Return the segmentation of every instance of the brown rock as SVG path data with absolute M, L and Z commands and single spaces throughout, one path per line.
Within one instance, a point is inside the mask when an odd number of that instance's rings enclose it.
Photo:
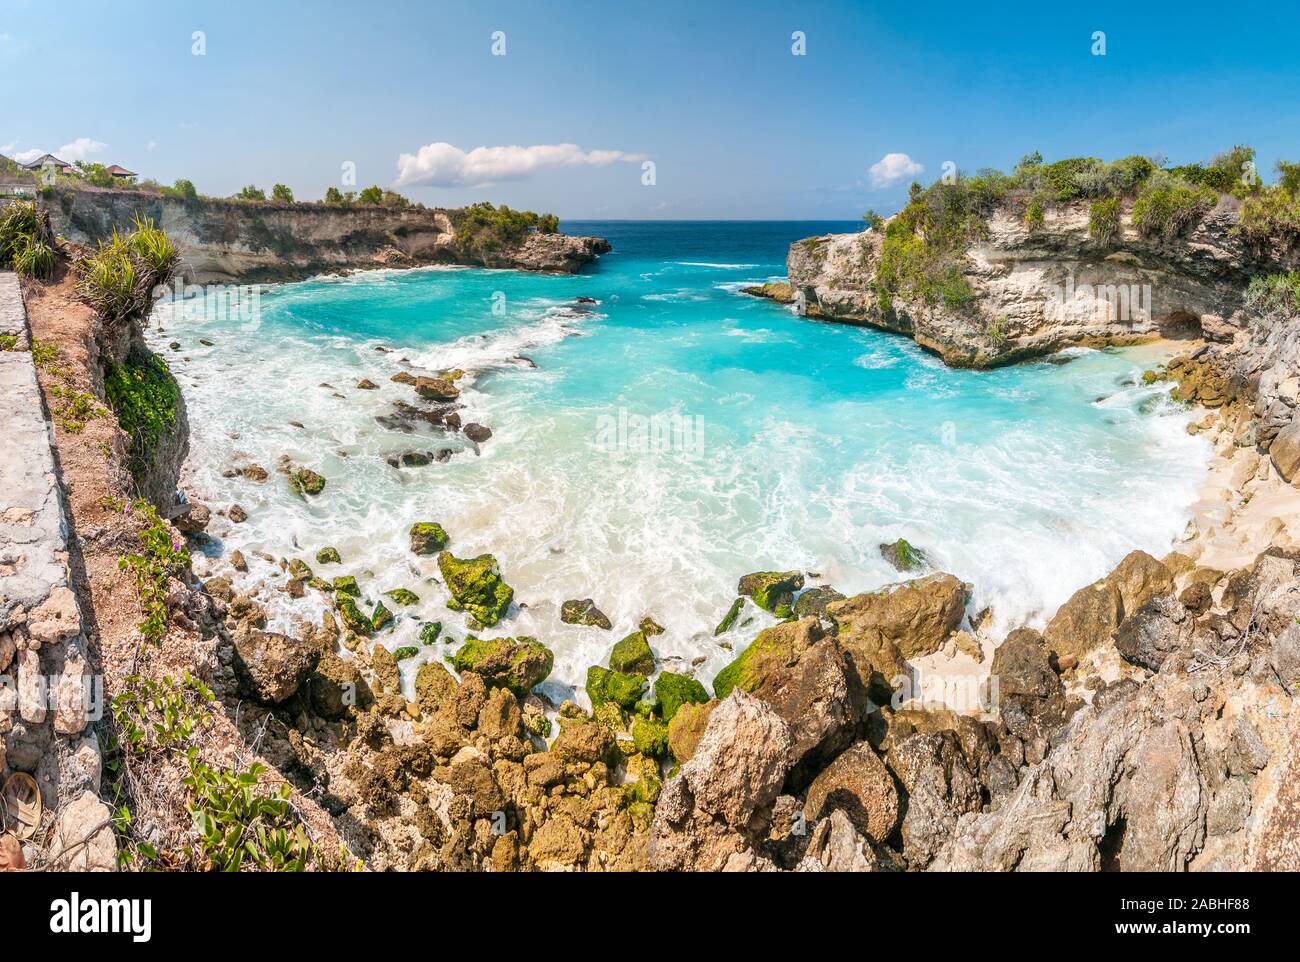
M 892 643 L 907 660 L 936 652 L 962 621 L 971 588 L 950 574 L 936 573 L 923 578 L 888 586 L 878 591 L 855 596 L 827 606 L 828 614 L 860 639 L 872 635 Z M 879 642 L 870 647 L 879 649 Z
M 1147 553 L 1136 549 L 1127 555 L 1106 579 L 1119 591 L 1122 602 L 1122 616 L 1127 617 L 1155 596 L 1168 593 L 1173 590 L 1173 577 L 1168 567 Z
M 832 809 L 842 809 L 856 827 L 877 842 L 887 839 L 896 827 L 899 810 L 899 800 L 893 780 L 884 763 L 867 742 L 860 742 L 839 755 L 820 773 L 809 787 L 803 811 L 809 821 L 820 819 Z
M 1056 613 L 1043 632 L 1047 646 L 1059 656 L 1072 655 L 1080 658 L 1108 642 L 1122 619 L 1123 603 L 1119 589 L 1105 578 L 1077 591 Z
M 669 724 L 669 744 L 673 754 L 679 763 L 684 763 L 692 758 L 706 728 L 710 714 L 720 704 L 716 699 L 704 704 L 686 703 L 681 705 Z
M 779 792 L 789 768 L 789 757 L 793 742 L 787 725 L 766 703 L 737 689 L 711 713 L 708 724 L 691 760 L 682 766 L 682 772 L 697 806 L 738 829 L 746 825 L 756 809 L 772 802 Z
M 421 376 L 415 379 L 414 388 L 417 394 L 427 399 L 438 401 L 451 401 L 459 397 L 460 391 L 451 381 L 444 378 L 433 378 Z

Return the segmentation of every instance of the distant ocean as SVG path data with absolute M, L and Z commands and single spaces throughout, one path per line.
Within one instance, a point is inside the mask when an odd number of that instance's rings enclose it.
M 801 568 L 848 595 L 898 579 L 877 546 L 903 536 L 974 587 L 973 609 L 991 606 L 999 631 L 1035 623 L 1135 547 L 1163 555 L 1182 531 L 1204 475 L 1209 445 L 1185 432 L 1190 415 L 1137 375 L 1166 355 L 1163 347 L 1070 351 L 1064 364 L 1034 363 L 989 372 L 951 371 L 904 338 L 868 329 L 803 320 L 781 305 L 739 294 L 740 287 L 783 277 L 789 242 L 808 235 L 861 229 L 860 222 L 564 222 L 565 232 L 606 236 L 615 248 L 587 273 L 572 277 L 447 268 L 375 272 L 274 287 L 262 295 L 262 321 L 204 320 L 201 301 L 163 306 L 151 337 L 180 379 L 189 408 L 193 440 L 186 481 L 193 495 L 218 509 L 239 502 L 249 515 L 241 526 L 215 521 L 212 571 L 234 547 L 250 558 L 249 581 L 281 573 L 254 553 L 309 560 L 323 544 L 337 546 L 345 562 L 319 574 L 355 573 L 370 600 L 392 587 L 411 587 L 421 598 L 381 640 L 390 647 L 413 643 L 421 620 L 442 620 L 455 643 L 464 638 L 463 617 L 447 610 L 433 560 L 410 554 L 406 530 L 417 519 L 442 522 L 458 556 L 494 553 L 520 605 L 492 634 L 534 635 L 557 651 L 549 693 L 562 698 L 644 614 L 667 626 L 656 651 L 679 668 L 703 657 L 696 674 L 707 681 L 772 618 L 762 613 L 721 640 L 712 631 L 735 596 L 737 577 L 753 570 Z M 389 380 L 404 358 L 425 369 L 464 368 L 462 420 L 483 422 L 494 434 L 476 455 L 464 441 L 401 433 L 376 421 L 412 390 Z M 272 469 L 282 453 L 324 474 L 329 485 L 319 498 L 301 501 L 282 484 L 223 478 L 223 469 L 242 457 Z M 591 597 L 616 624 L 611 632 L 560 624 L 561 601 Z M 295 616 L 318 617 L 324 605 L 310 590 L 304 601 L 277 594 L 271 610 L 285 629 Z M 398 470 L 386 458 L 406 450 L 435 450 L 465 447 L 444 463 Z M 441 644 L 402 664 L 409 680 L 417 663 L 447 653 Z M 381 389 L 355 389 L 364 376 Z

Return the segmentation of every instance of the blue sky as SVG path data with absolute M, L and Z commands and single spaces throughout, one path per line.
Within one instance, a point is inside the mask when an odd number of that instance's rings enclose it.
M 897 210 L 913 176 L 929 182 L 948 160 L 964 170 L 1010 165 L 1035 148 L 1047 157 L 1162 153 L 1175 161 L 1202 160 L 1235 143 L 1253 144 L 1269 177 L 1276 158 L 1300 159 L 1300 22 L 1293 4 L 1068 4 L 808 3 L 352 2 L 105 2 L 0 0 L 0 149 L 9 154 L 62 149 L 168 182 L 187 176 L 205 193 L 227 195 L 247 183 L 286 182 L 303 198 L 319 198 L 351 160 L 361 184 L 398 185 L 400 156 L 409 155 L 399 190 L 427 204 L 455 205 L 485 199 L 581 218 L 856 218 L 867 208 Z M 1106 55 L 1092 55 L 1094 30 L 1106 32 Z M 505 33 L 505 56 L 492 56 L 492 32 Z M 806 55 L 791 54 L 793 31 L 806 36 Z M 655 185 L 642 184 L 644 160 L 655 163 Z M 206 55 L 192 55 L 194 31 L 205 35 Z M 471 153 L 476 147 L 556 148 Z

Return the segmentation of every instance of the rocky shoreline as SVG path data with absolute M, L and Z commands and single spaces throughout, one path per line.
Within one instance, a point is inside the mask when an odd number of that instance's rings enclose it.
M 612 248 L 603 238 L 531 231 L 520 238 L 504 237 L 492 243 L 467 245 L 457 235 L 467 211 L 418 207 L 338 206 L 315 203 L 253 203 L 212 198 L 189 199 L 176 196 L 84 187 L 77 189 L 57 189 L 48 202 L 53 230 L 76 244 L 93 245 L 110 238 L 114 229 L 124 230 L 137 218 L 148 218 L 165 231 L 184 251 L 179 275 L 190 284 L 245 284 L 303 280 L 316 275 L 370 269 L 445 264 L 574 274 Z
M 1096 584 L 1081 587 L 1044 626 L 988 637 L 986 613 L 968 611 L 971 586 L 930 566 L 923 549 L 901 541 L 879 547 L 900 573 L 899 582 L 848 598 L 799 571 L 737 572 L 736 598 L 717 630 L 741 630 L 752 608 L 774 617 L 706 687 L 687 666 L 662 662 L 655 638 L 674 629 L 668 613 L 651 611 L 588 672 L 583 697 L 554 704 L 536 692 L 555 661 L 544 641 L 510 633 L 514 590 L 493 555 L 459 555 L 458 536 L 430 517 L 409 531 L 411 555 L 437 561 L 438 583 L 465 625 L 422 624 L 419 645 L 440 646 L 404 690 L 400 662 L 420 651 L 377 644 L 415 592 L 358 581 L 331 544 L 304 545 L 293 557 L 264 558 L 275 574 L 254 580 L 238 551 L 198 577 L 180 546 L 203 544 L 206 509 L 187 501 L 170 526 L 126 509 L 131 488 L 126 435 L 105 418 L 91 432 L 55 431 L 78 546 L 90 562 L 76 592 L 92 616 L 87 647 L 118 703 L 96 728 L 128 775 L 103 789 L 136 816 L 115 826 L 117 854 L 131 867 L 210 869 L 220 854 L 195 842 L 187 781 L 246 771 L 263 792 L 285 794 L 270 816 L 293 837 L 290 862 L 317 869 L 678 871 L 1165 870 L 1300 868 L 1295 698 L 1300 679 L 1300 545 L 1294 483 L 1300 464 L 1300 324 L 1283 312 L 1251 315 L 1197 265 L 1185 290 L 1225 313 L 1201 313 L 1201 342 L 1148 378 L 1176 380 L 1175 397 L 1206 410 L 1194 428 L 1215 445 L 1210 484 L 1184 541 L 1160 559 L 1136 550 Z M 126 359 L 142 318 L 115 332 L 89 313 L 66 285 L 31 285 L 26 292 L 33 335 L 82 347 L 63 359 L 86 389 L 104 397 L 103 367 Z M 849 321 L 874 317 L 860 290 L 818 283 L 840 256 L 804 269 L 831 240 L 792 247 L 791 288 L 761 291 Z M 160 637 L 143 643 L 122 558 L 153 543 L 164 558 Z M 1096 338 L 1109 343 L 1161 333 L 1157 322 L 1143 329 L 1010 328 L 997 363 Z M 442 429 L 455 414 L 457 372 L 395 372 L 393 380 L 414 392 L 409 408 Z M 960 664 L 977 683 L 967 704 L 939 706 L 907 695 L 917 672 Z M 954 363 L 989 362 L 988 344 L 930 318 L 906 331 Z M 315 498 L 331 480 L 287 458 L 277 465 L 232 465 L 241 476 Z M 328 602 L 325 615 L 285 632 L 268 630 L 266 599 L 311 594 Z M 137 753 L 132 733 L 162 703 L 188 721 Z M 606 633 L 611 623 L 590 597 L 565 601 L 563 621 Z M 175 489 L 180 460 L 166 456 L 137 488 Z M 41 379 L 48 401 L 58 397 L 48 371 Z M 279 866 L 270 854 L 246 868 Z M 1058 247 L 1072 257 L 1067 224 Z

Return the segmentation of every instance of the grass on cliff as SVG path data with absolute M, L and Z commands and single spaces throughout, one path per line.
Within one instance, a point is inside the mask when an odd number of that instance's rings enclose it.
M 1260 317 L 1277 314 L 1295 316 L 1300 314 L 1300 271 L 1287 272 L 1253 278 L 1245 295 L 1246 306 Z
M 48 213 L 33 202 L 15 202 L 0 209 L 0 269 L 10 269 L 23 276 L 45 279 L 54 276 L 55 259 Z
M 179 262 L 179 251 L 163 231 L 155 226 L 151 220 L 137 218 L 130 233 L 123 235 L 114 230 L 111 241 L 100 244 L 96 250 L 81 256 L 74 263 L 77 293 L 103 318 L 111 323 L 143 318 L 151 307 L 156 288 L 170 283 Z

